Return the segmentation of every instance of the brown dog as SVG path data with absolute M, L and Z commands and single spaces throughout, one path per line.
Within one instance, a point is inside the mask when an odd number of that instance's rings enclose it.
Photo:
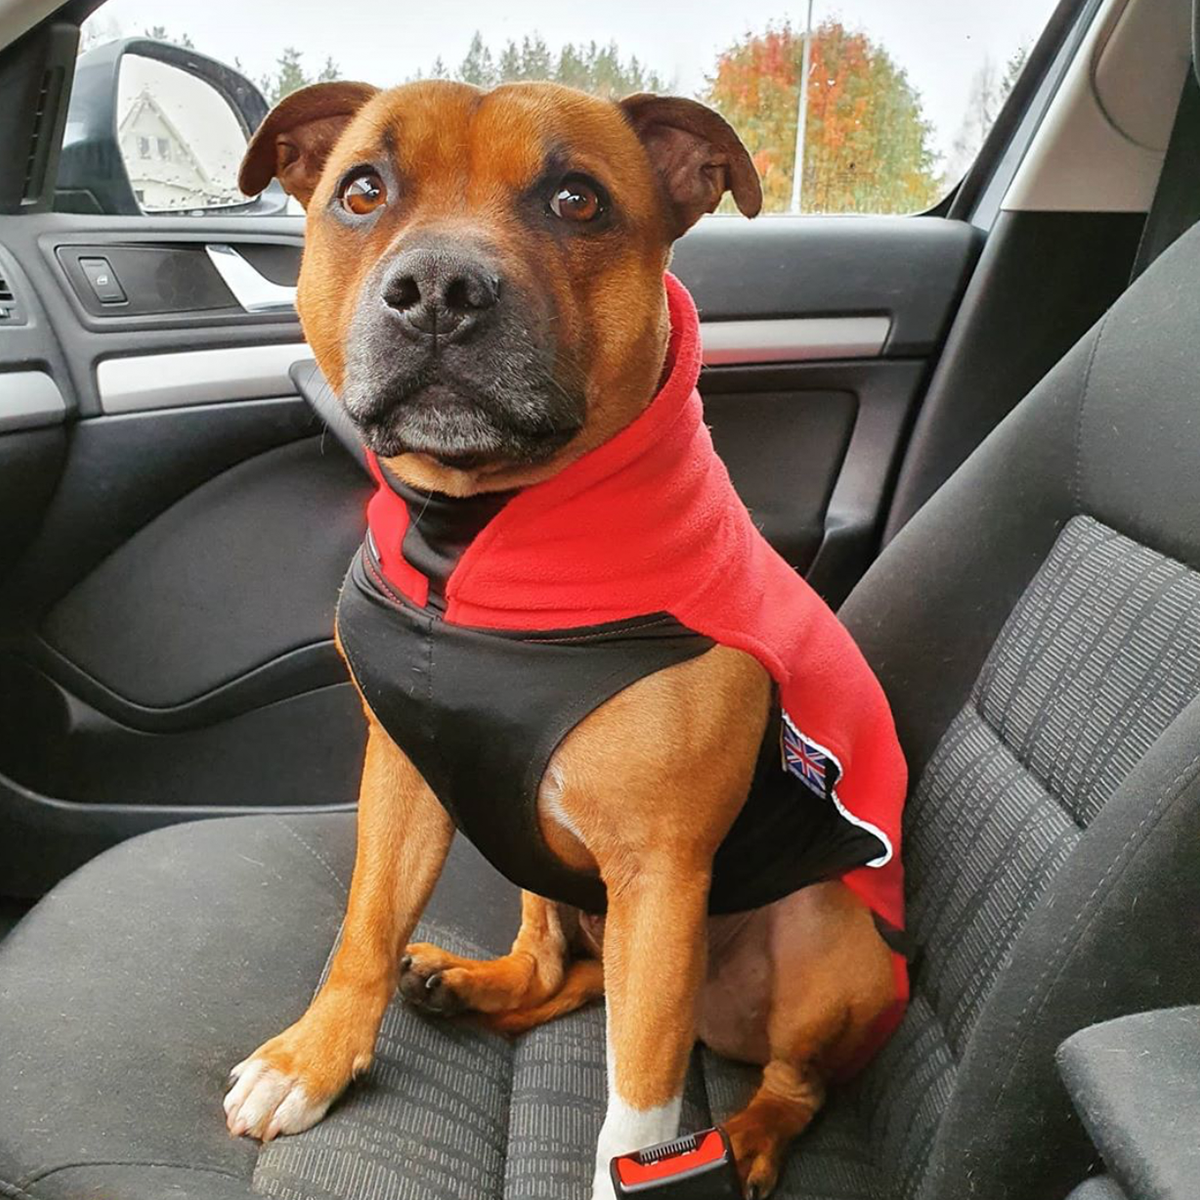
M 437 1011 L 472 1010 L 499 1030 L 523 1031 L 607 993 L 610 1096 L 598 1146 L 594 1197 L 611 1197 L 608 1158 L 676 1135 L 686 1063 L 697 1036 L 724 1055 L 765 1065 L 761 1089 L 727 1127 L 747 1194 L 765 1196 L 775 1184 L 786 1147 L 822 1104 L 826 1079 L 856 1058 L 878 1018 L 898 997 L 891 956 L 865 904 L 838 880 L 814 884 L 755 911 L 709 919 L 707 903 L 713 856 L 744 803 L 772 705 L 772 679 L 749 653 L 719 645 L 622 689 L 575 726 L 552 756 L 538 795 L 538 820 L 545 842 L 564 864 L 600 875 L 609 895 L 605 921 L 582 921 L 564 907 L 524 892 L 520 931 L 509 955 L 485 963 L 407 941 L 437 880 L 453 833 L 453 824 L 414 762 L 396 746 L 365 701 L 369 735 L 359 803 L 357 856 L 344 931 L 326 979 L 304 1016 L 236 1067 L 225 1105 L 230 1132 L 266 1139 L 311 1127 L 371 1060 L 378 1027 L 396 988 Z M 254 138 L 243 166 L 242 185 L 256 193 L 274 176 L 307 208 L 307 244 L 297 298 L 305 332 L 322 370 L 391 474 L 412 487 L 454 498 L 525 488 L 550 478 L 627 426 L 647 407 L 663 375 L 669 333 L 663 278 L 672 243 L 730 190 L 743 213 L 756 215 L 762 198 L 751 160 L 726 122 L 694 101 L 641 96 L 617 105 L 549 84 L 506 85 L 486 94 L 465 85 L 431 81 L 382 92 L 363 84 L 318 84 L 282 101 Z M 456 350 L 455 388 L 425 380 L 390 395 L 425 387 L 428 403 L 397 406 L 377 391 L 393 365 L 370 306 L 395 255 L 448 245 L 485 246 L 491 272 L 467 277 L 460 307 L 470 321 L 486 303 L 496 310 L 488 339 Z M 486 387 L 491 410 L 534 406 L 539 422 L 482 422 L 464 398 Z M 517 350 L 522 354 L 521 393 L 502 391 Z M 707 764 L 704 772 L 683 776 L 671 765 L 686 757 Z M 602 216 L 604 236 L 573 235 Z

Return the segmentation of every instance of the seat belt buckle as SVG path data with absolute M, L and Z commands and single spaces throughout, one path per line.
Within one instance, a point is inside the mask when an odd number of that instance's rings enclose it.
M 613 1158 L 609 1167 L 616 1198 L 645 1197 L 649 1200 L 743 1200 L 729 1140 L 723 1129 L 711 1128 Z

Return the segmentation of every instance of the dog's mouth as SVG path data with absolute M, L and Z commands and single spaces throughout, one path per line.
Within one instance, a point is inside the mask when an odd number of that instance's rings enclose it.
M 426 457 L 443 466 L 466 471 L 501 464 L 537 464 L 550 458 L 579 432 L 582 426 L 582 405 L 550 404 L 531 387 L 518 401 L 440 379 L 415 381 L 367 396 L 359 395 L 353 387 L 347 389 L 346 406 L 367 447 L 385 459 L 409 453 Z

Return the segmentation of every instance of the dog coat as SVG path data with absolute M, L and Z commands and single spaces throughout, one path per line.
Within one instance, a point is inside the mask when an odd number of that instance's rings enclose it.
M 883 691 L 844 627 L 804 580 L 773 551 L 752 523 L 712 445 L 696 387 L 700 365 L 699 323 L 691 297 L 670 274 L 665 279 L 671 324 L 667 379 L 648 408 L 621 432 L 550 479 L 515 493 L 457 499 L 414 492 L 369 456 L 378 487 L 368 509 L 369 533 L 349 572 L 338 606 L 338 632 L 350 668 L 374 715 L 415 764 L 459 828 L 500 871 L 520 887 L 591 912 L 603 912 L 606 892 L 598 876 L 569 869 L 550 852 L 539 832 L 536 810 L 539 785 L 555 749 L 578 722 L 632 682 L 722 644 L 752 654 L 775 680 L 775 701 L 746 803 L 715 857 L 709 910 L 727 914 L 762 906 L 821 879 L 842 878 L 893 931 L 903 927 L 900 825 L 907 771 Z M 671 768 L 685 778 L 706 772 L 704 759 L 683 751 Z

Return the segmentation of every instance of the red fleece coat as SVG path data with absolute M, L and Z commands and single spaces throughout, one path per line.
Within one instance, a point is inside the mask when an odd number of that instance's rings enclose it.
M 668 378 L 650 405 L 630 426 L 550 479 L 515 494 L 466 550 L 446 584 L 446 621 L 485 629 L 536 630 L 582 627 L 664 611 L 701 635 L 752 654 L 777 682 L 782 709 L 807 743 L 828 755 L 834 775 L 831 797 L 845 818 L 878 834 L 889 850 L 872 864 L 849 871 L 843 881 L 891 927 L 903 929 L 903 878 L 899 852 L 907 769 L 883 691 L 850 635 L 816 593 L 764 540 L 738 496 L 712 444 L 696 386 L 702 359 L 697 311 L 684 286 L 669 274 L 665 279 L 671 326 Z M 407 508 L 372 464 L 382 485 L 368 507 L 369 523 L 385 576 L 417 605 L 427 602 L 427 580 L 405 562 L 399 550 L 408 524 Z M 902 999 L 908 992 L 900 959 L 896 963 Z

